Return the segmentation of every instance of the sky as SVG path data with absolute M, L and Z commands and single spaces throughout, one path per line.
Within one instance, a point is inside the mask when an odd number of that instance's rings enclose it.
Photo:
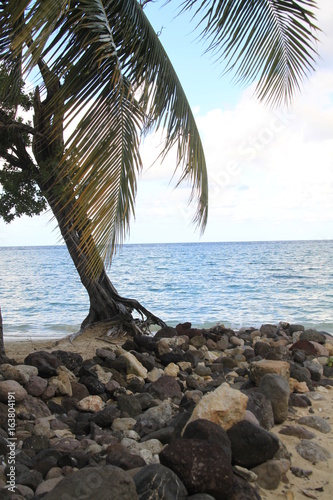
M 153 243 L 176 242 L 298 240 L 333 239 L 333 0 L 319 0 L 318 23 L 322 30 L 318 47 L 320 58 L 315 71 L 304 83 L 289 109 L 269 109 L 253 97 L 254 87 L 244 88 L 233 85 L 230 75 L 221 76 L 224 66 L 215 64 L 211 56 L 204 54 L 204 48 L 192 31 L 194 25 L 189 23 L 189 16 L 175 17 L 174 6 L 180 2 L 171 2 L 162 8 L 164 2 L 150 3 L 145 10 L 166 49 L 179 77 L 194 113 L 204 146 L 209 178 L 209 218 L 205 233 L 200 236 L 191 222 L 195 212 L 195 205 L 188 206 L 190 189 L 187 185 L 175 189 L 176 179 L 171 180 L 176 163 L 171 155 L 162 165 L 155 163 L 160 138 L 153 136 L 147 138 L 142 147 L 143 172 L 139 180 L 135 216 L 126 243 Z M 47 245 L 62 244 L 59 233 L 51 214 L 48 212 L 33 218 L 23 217 L 7 225 L 0 220 L 0 246 Z

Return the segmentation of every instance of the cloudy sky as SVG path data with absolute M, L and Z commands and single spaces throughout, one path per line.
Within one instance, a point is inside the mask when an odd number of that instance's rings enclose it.
M 174 168 L 174 160 L 172 156 L 163 163 L 151 166 L 158 150 L 159 138 L 149 137 L 143 145 L 142 152 L 145 168 L 138 186 L 136 214 L 127 243 L 210 241 L 236 241 L 318 239 L 333 239 L 333 0 L 319 0 L 318 24 L 323 31 L 318 49 L 321 57 L 315 73 L 311 75 L 289 109 L 268 109 L 253 98 L 253 88 L 241 88 L 233 86 L 228 75 L 221 78 L 222 66 L 216 66 L 208 55 L 202 56 L 203 46 L 196 41 L 186 18 L 173 18 L 172 3 L 162 9 L 156 4 L 149 5 L 146 11 L 156 30 L 161 32 L 161 39 L 179 75 L 195 115 L 204 146 L 208 168 L 210 192 L 209 221 L 204 235 L 200 237 L 191 223 L 195 208 L 188 205 L 189 187 L 174 188 L 175 182 L 170 182 Z M 0 246 L 59 244 L 59 234 L 49 213 L 32 219 L 22 218 L 9 225 L 0 222 Z

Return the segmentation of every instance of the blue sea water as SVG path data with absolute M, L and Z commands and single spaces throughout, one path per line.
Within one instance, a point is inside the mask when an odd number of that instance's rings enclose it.
M 218 322 L 234 328 L 286 321 L 300 324 L 333 333 L 333 241 L 296 241 L 290 242 L 261 242 L 124 245 L 115 257 L 109 274 L 120 295 L 137 299 L 148 309 L 171 325 L 187 321 L 196 326 L 209 326 Z M 61 246 L 46 247 L 0 247 L 0 304 L 2 311 L 5 339 L 39 338 L 59 338 L 78 330 L 88 311 L 88 298 L 65 247 Z

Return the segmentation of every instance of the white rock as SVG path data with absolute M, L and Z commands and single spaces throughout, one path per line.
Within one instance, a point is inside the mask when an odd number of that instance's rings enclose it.
M 136 424 L 136 420 L 132 418 L 128 417 L 129 418 L 117 418 L 113 420 L 111 427 L 113 431 L 119 430 L 120 431 L 125 431 L 132 430 Z
M 77 406 L 80 410 L 85 411 L 97 412 L 103 409 L 105 405 L 103 401 L 100 396 L 94 395 L 90 395 L 92 396 L 88 396 L 77 402 Z
M 146 379 L 148 371 L 147 370 L 137 359 L 134 355 L 129 352 L 127 352 L 121 356 L 126 359 L 127 364 L 127 368 L 126 369 L 128 374 L 132 373 L 133 374 L 143 378 L 144 379 Z

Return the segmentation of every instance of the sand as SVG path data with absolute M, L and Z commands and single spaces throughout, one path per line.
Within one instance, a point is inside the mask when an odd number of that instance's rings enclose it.
M 312 401 L 313 414 L 323 417 L 330 423 L 332 430 L 330 434 L 323 434 L 313 429 L 308 429 L 316 434 L 315 441 L 331 452 L 332 457 L 329 461 L 312 464 L 300 456 L 295 448 L 300 439 L 278 433 L 282 426 L 296 424 L 299 418 L 309 414 L 308 408 L 295 408 L 296 414 L 290 414 L 287 421 L 280 425 L 275 426 L 272 430 L 284 443 L 291 454 L 291 465 L 305 470 L 312 470 L 312 474 L 307 478 L 298 478 L 290 470 L 286 475 L 286 481 L 280 483 L 278 489 L 271 491 L 259 489 L 262 500 L 277 500 L 281 499 L 292 500 L 299 500 L 307 498 L 322 500 L 331 500 L 333 495 L 333 388 L 318 387 L 317 392 L 321 394 L 324 399 L 317 401 Z M 68 337 L 60 340 L 49 340 L 9 342 L 5 344 L 7 357 L 14 359 L 18 362 L 22 362 L 29 353 L 40 350 L 50 351 L 59 349 L 68 351 L 79 352 L 85 360 L 95 355 L 96 348 L 105 347 L 111 344 L 120 345 L 127 339 L 107 336 L 108 326 L 103 325 L 98 327 L 89 328 L 71 343 Z

